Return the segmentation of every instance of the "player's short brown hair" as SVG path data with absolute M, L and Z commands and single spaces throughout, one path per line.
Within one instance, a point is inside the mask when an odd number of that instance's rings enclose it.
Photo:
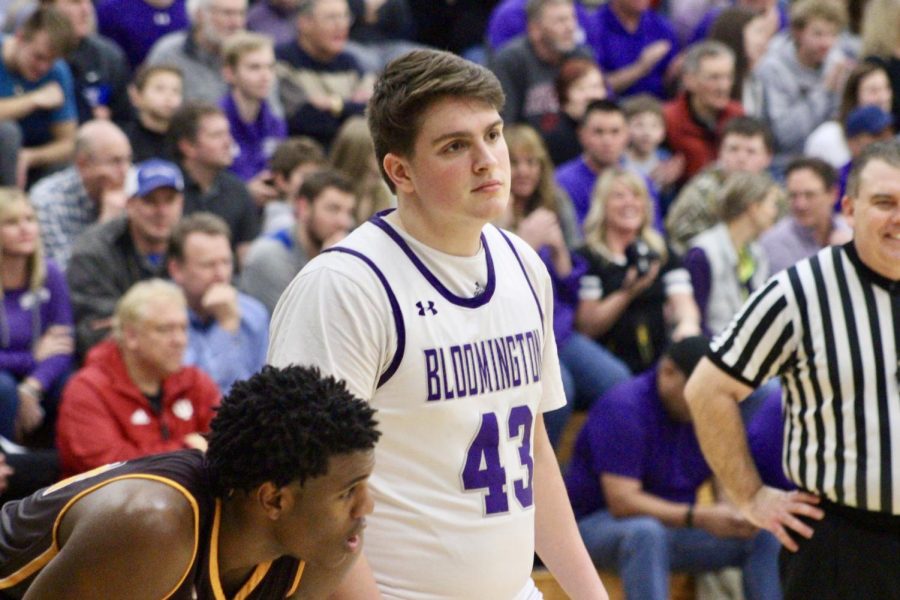
M 416 50 L 390 62 L 377 82 L 367 110 L 368 123 L 372 136 L 379 167 L 385 180 L 393 192 L 396 188 L 383 169 L 383 158 L 390 153 L 410 158 L 421 126 L 421 117 L 435 102 L 448 98 L 463 98 L 485 103 L 499 111 L 503 108 L 505 97 L 500 84 L 495 75 L 485 68 L 448 52 L 433 50 Z

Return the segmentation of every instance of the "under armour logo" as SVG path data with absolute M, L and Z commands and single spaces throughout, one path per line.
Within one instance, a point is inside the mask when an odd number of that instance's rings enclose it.
M 421 301 L 417 302 L 416 305 L 419 310 L 419 316 L 425 316 L 427 310 L 431 315 L 436 315 L 438 311 L 435 307 L 434 302 L 429 300 L 424 303 Z

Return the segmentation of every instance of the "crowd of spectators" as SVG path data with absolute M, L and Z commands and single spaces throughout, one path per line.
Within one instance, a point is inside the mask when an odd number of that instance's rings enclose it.
M 264 365 L 269 319 L 280 295 L 303 265 L 394 200 L 382 177 L 363 115 L 379 70 L 396 55 L 420 46 L 440 47 L 484 63 L 496 74 L 507 95 L 503 115 L 512 165 L 511 205 L 499 225 L 517 233 L 542 256 L 555 286 L 554 324 L 568 406 L 546 417 L 555 444 L 572 410 L 594 410 L 580 440 L 575 492 L 594 540 L 612 522 L 640 515 L 671 527 L 684 525 L 665 513 L 665 503 L 686 501 L 709 471 L 693 453 L 689 482 L 674 493 L 658 480 L 659 465 L 600 450 L 620 411 L 653 413 L 654 426 L 692 436 L 660 418 L 683 424 L 680 386 L 695 364 L 689 347 L 671 353 L 670 344 L 723 331 L 742 302 L 771 275 L 827 245 L 850 241 L 838 204 L 853 160 L 870 143 L 893 136 L 900 105 L 900 4 L 890 0 L 342 0 L 29 0 L 8 8 L 0 42 L 0 453 L 0 486 L 6 499 L 60 475 L 51 453 L 58 446 L 62 473 L 75 473 L 106 462 L 179 447 L 203 447 L 202 434 L 220 394 Z M 723 527 L 724 512 L 691 515 L 709 534 L 744 536 L 743 529 Z M 628 501 L 629 486 L 642 484 L 659 504 Z M 606 542 L 597 541 L 597 564 L 615 564 Z M 619 406 L 624 389 L 633 389 L 639 406 Z M 740 547 L 728 564 L 738 564 L 758 548 Z

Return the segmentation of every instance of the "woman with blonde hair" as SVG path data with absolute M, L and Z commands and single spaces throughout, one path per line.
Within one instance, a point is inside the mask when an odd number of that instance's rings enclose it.
M 54 415 L 60 391 L 72 365 L 74 346 L 72 331 L 72 311 L 64 276 L 54 264 L 45 260 L 35 211 L 25 194 L 15 188 L 0 188 L 0 294 L 2 301 L 0 308 L 0 435 L 10 440 L 32 432 L 42 425 L 46 414 Z
M 577 304 L 578 283 L 587 266 L 582 258 L 571 255 L 569 248 L 581 242 L 573 206 L 568 196 L 556 183 L 549 155 L 539 134 L 529 125 L 517 124 L 504 129 L 511 162 L 511 197 L 505 217 L 498 225 L 512 230 L 536 250 L 550 273 L 554 294 L 554 330 L 567 402 L 566 406 L 544 415 L 550 441 L 555 444 L 573 408 L 587 409 L 594 400 L 611 387 L 631 376 L 626 366 L 602 347 L 574 330 L 574 315 Z
M 374 214 L 395 205 L 394 197 L 383 180 L 377 161 L 373 141 L 364 117 L 350 117 L 341 127 L 332 143 L 329 159 L 331 166 L 341 172 L 355 183 L 355 193 L 357 204 L 355 213 L 356 223 L 364 223 Z
M 633 172 L 618 167 L 607 169 L 598 179 L 593 190 L 591 207 L 584 224 L 585 245 L 576 252 L 588 262 L 588 271 L 581 277 L 576 322 L 577 329 L 605 346 L 636 372 L 649 368 L 660 356 L 670 341 L 699 333 L 699 312 L 693 298 L 690 279 L 679 258 L 654 228 L 654 207 L 643 178 Z

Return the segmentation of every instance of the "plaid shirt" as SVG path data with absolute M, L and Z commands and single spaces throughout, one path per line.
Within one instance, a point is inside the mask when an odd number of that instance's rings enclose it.
M 46 256 L 54 260 L 61 269 L 65 271 L 75 239 L 86 229 L 97 221 L 99 214 L 97 203 L 88 196 L 76 167 L 72 166 L 44 178 L 34 185 L 29 194 L 32 202 L 36 209 Z

